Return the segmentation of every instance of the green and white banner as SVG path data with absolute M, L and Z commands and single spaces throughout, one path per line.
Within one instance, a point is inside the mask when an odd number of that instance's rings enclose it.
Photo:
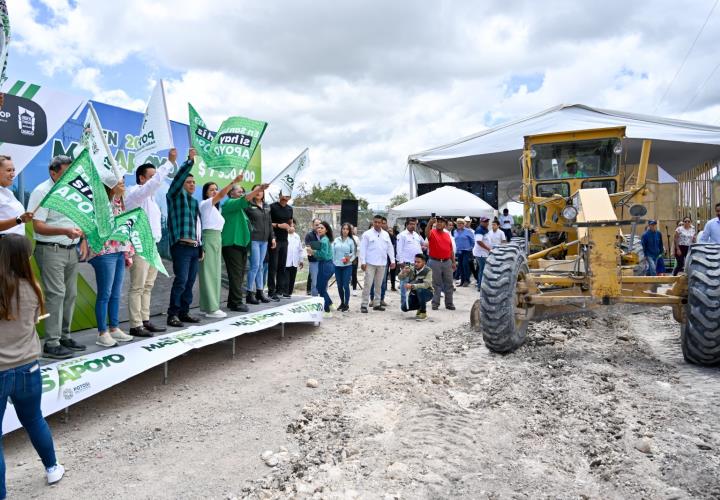
M 189 111 L 189 130 L 191 147 L 195 148 L 198 156 L 202 157 L 206 162 L 211 154 L 211 144 L 216 132 L 209 131 L 204 121 L 190 103 L 188 103 Z
M 168 275 L 158 251 L 146 213 L 140 208 L 136 208 L 127 212 L 121 214 L 115 217 L 115 227 L 111 235 L 106 239 L 125 243 L 129 242 L 133 245 L 136 254 L 144 259 L 152 266 L 167 277 Z
M 266 194 L 275 202 L 281 196 L 288 196 L 293 197 L 294 193 L 294 187 L 300 174 L 309 164 L 309 148 L 307 148 L 299 155 L 272 180 Z
M 134 161 L 136 167 L 147 162 L 148 157 L 159 152 L 173 148 L 172 132 L 171 132 L 164 91 L 163 81 L 159 79 L 146 108 L 141 127 L 140 133 L 135 142 L 136 147 Z
M 57 211 L 65 215 L 74 222 L 86 235 L 89 245 L 94 251 L 99 252 L 114 229 L 114 221 L 105 187 L 87 150 L 83 150 L 77 158 L 56 182 L 53 187 L 41 202 L 40 206 Z
M 236 169 L 240 171 L 245 170 L 251 159 L 267 127 L 267 123 L 242 117 L 230 117 L 223 122 L 212 140 L 209 156 L 203 158 L 208 167 L 214 169 Z
M 323 301 L 319 296 L 286 305 L 226 319 L 216 323 L 189 328 L 185 330 L 142 340 L 68 360 L 57 362 L 41 367 L 42 389 L 41 410 L 45 417 L 112 387 L 136 375 L 184 354 L 193 349 L 204 347 L 248 333 L 266 329 L 282 323 L 320 323 L 323 318 Z M 9 400 L 2 426 L 3 435 L 21 427 L 13 406 Z
M 8 45 L 10 40 L 10 25 L 8 12 L 6 2 L 6 0 L 0 0 L 0 89 L 7 79 Z
M 105 138 L 101 124 L 92 103 L 88 103 L 88 109 L 84 123 L 84 128 L 80 143 L 89 154 L 97 170 L 102 182 L 109 187 L 114 187 L 123 176 L 125 172 L 118 166 L 113 156 Z

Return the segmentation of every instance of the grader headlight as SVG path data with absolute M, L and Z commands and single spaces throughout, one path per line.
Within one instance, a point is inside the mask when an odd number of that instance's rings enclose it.
M 562 211 L 562 217 L 568 221 L 574 221 L 578 214 L 578 209 L 571 205 L 567 205 Z

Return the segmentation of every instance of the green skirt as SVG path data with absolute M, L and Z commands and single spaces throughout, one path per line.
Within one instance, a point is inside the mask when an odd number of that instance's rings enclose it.
M 199 278 L 200 310 L 206 313 L 211 313 L 220 309 L 221 275 L 221 231 L 217 230 L 203 230 L 202 233 L 204 256 L 204 260 L 200 262 Z

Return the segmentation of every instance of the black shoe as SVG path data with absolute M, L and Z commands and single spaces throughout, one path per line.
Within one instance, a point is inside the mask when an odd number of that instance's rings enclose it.
M 284 299 L 289 299 L 293 296 L 290 294 L 283 294 L 282 297 Z
M 239 305 L 232 306 L 228 306 L 228 309 L 235 312 L 249 312 L 249 309 L 247 305 L 243 304 L 237 304 Z
M 166 327 L 158 326 L 154 324 L 150 321 L 143 321 L 143 325 L 144 329 L 152 333 L 160 333 L 168 331 Z
M 87 346 L 77 343 L 74 339 L 67 337 L 69 338 L 60 338 L 60 345 L 72 351 L 85 351 Z
M 396 287 L 393 287 L 392 286 L 391 291 L 395 292 L 397 291 Z
M 463 283 L 459 286 L 464 287 L 468 287 L 470 283 L 468 282 L 464 282 L 466 283 Z
M 280 300 L 279 296 L 277 294 L 273 294 L 269 296 L 270 300 L 275 302 L 279 302 Z
M 257 305 L 260 303 L 257 298 L 256 298 L 254 293 L 250 292 L 248 292 L 246 296 L 246 303 L 252 305 Z
M 154 334 L 142 326 L 138 327 L 131 327 L 129 330 L 128 334 L 134 337 L 152 337 L 155 335 Z
M 368 313 L 368 308 L 364 306 L 362 306 L 360 312 L 363 313 Z
M 382 305 L 377 305 L 379 306 L 374 306 L 373 309 L 375 311 L 384 311 L 387 309 Z
M 73 352 L 61 345 L 55 346 L 50 346 L 46 344 L 43 349 L 42 357 L 46 358 L 57 359 L 68 359 L 73 357 Z
M 190 315 L 188 314 L 183 314 L 179 316 L 180 321 L 186 323 L 200 323 L 201 319 Z
M 432 310 L 437 310 L 439 309 L 439 305 L 432 304 Z
M 447 310 L 456 310 L 456 307 L 454 305 L 450 304 L 445 306 Z
M 270 301 L 270 299 L 265 296 L 262 290 L 258 290 L 257 292 L 256 290 L 256 299 L 260 302 L 265 303 L 269 303 Z
M 179 318 L 176 316 L 169 316 L 167 320 L 167 325 L 171 327 L 181 328 L 185 326 L 183 322 L 181 322 Z

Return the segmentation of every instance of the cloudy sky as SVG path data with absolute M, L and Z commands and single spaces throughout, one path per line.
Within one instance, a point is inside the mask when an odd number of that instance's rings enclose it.
M 20 78 L 105 102 L 142 111 L 156 77 L 166 79 L 171 119 L 187 122 L 187 101 L 192 102 L 212 128 L 231 114 L 266 120 L 271 124 L 263 140 L 263 167 L 268 178 L 309 145 L 312 166 L 303 178 L 309 182 L 341 181 L 372 203 L 382 206 L 391 195 L 407 191 L 406 156 L 560 103 L 580 103 L 613 109 L 676 117 L 708 123 L 720 123 L 720 6 L 712 14 L 690 53 L 686 56 L 717 0 L 673 1 L 453 1 L 364 0 L 359 2 L 300 0 L 250 2 L 243 0 L 125 0 L 121 2 L 78 0 L 8 0 L 13 35 L 9 78 Z

